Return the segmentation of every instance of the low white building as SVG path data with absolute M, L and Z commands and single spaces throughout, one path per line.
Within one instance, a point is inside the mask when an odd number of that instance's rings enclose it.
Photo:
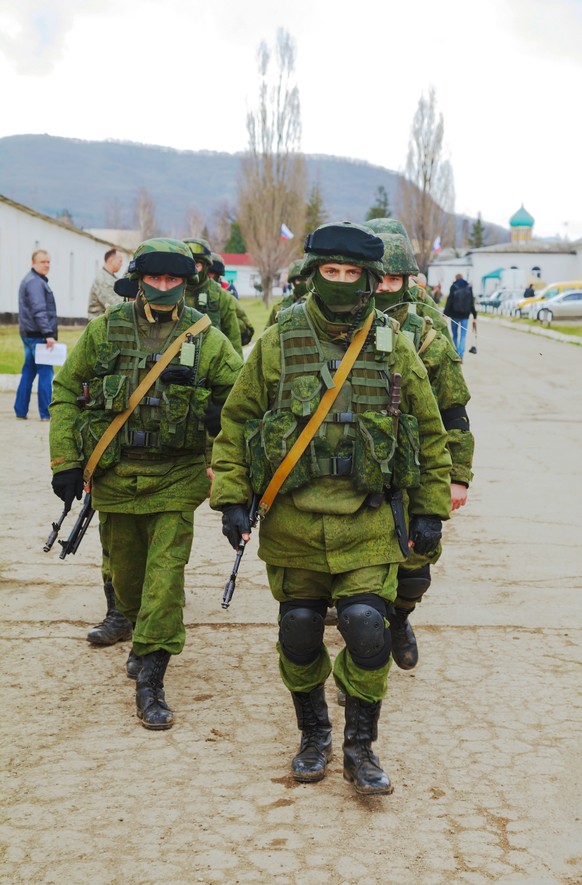
M 98 271 L 103 265 L 104 255 L 111 248 L 118 248 L 129 260 L 132 253 L 121 246 L 77 229 L 0 195 L 0 321 L 4 323 L 16 322 L 18 312 L 18 295 L 20 283 L 31 267 L 31 257 L 34 250 L 43 249 L 49 253 L 51 260 L 49 283 L 55 297 L 59 321 L 70 323 L 74 321 L 84 322 L 87 317 L 88 296 L 93 281 Z M 124 272 L 126 264 L 120 270 L 120 276 Z

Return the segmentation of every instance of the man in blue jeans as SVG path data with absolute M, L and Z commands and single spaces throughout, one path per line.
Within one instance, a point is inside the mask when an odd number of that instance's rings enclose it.
M 477 314 L 472 288 L 461 274 L 457 274 L 455 280 L 451 286 L 448 298 L 445 306 L 444 313 L 451 320 L 451 337 L 456 350 L 462 361 L 464 354 L 469 317 L 473 315 L 473 328 L 476 332 Z
M 27 419 L 33 382 L 38 373 L 38 406 L 41 420 L 51 420 L 48 407 L 52 397 L 53 366 L 37 364 L 35 360 L 35 344 L 46 344 L 49 350 L 53 348 L 58 335 L 56 303 L 48 282 L 47 274 L 50 268 L 50 258 L 46 250 L 36 250 L 32 255 L 32 268 L 22 281 L 19 290 L 19 329 L 24 347 L 24 361 L 21 378 L 17 391 L 14 407 L 17 419 Z

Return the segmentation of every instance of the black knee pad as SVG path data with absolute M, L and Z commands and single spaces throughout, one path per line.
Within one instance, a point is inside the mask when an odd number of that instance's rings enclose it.
M 364 593 L 348 598 L 342 598 L 337 602 L 338 618 L 338 627 L 353 660 L 361 669 L 374 670 L 383 667 L 389 660 L 391 649 L 390 633 L 384 622 L 387 612 L 386 602 L 375 594 Z
M 397 595 L 402 599 L 411 602 L 419 602 L 424 594 L 430 586 L 431 582 L 430 566 L 428 564 L 418 569 L 412 570 L 399 569 L 398 574 L 398 578 Z
M 284 655 L 292 662 L 298 664 L 309 664 L 316 660 L 322 648 L 324 632 L 324 618 L 327 611 L 327 603 L 322 600 L 312 600 L 307 599 L 294 602 L 280 603 L 279 639 Z

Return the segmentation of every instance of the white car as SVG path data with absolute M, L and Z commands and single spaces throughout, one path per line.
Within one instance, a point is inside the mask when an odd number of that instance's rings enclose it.
M 531 306 L 532 312 L 531 316 L 533 317 L 535 308 L 535 319 L 544 322 L 551 322 L 556 319 L 582 319 L 582 290 L 568 290 L 560 294 L 543 302 Z

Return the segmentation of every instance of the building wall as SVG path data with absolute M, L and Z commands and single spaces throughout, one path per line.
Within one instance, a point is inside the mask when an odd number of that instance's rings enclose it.
M 481 282 L 483 276 L 497 268 L 504 268 L 501 281 L 488 281 L 485 293 L 501 287 L 514 288 L 525 287 L 534 276 L 533 267 L 540 267 L 540 285 L 556 281 L 576 279 L 579 265 L 578 256 L 572 254 L 556 253 L 522 253 L 518 252 L 488 253 L 473 252 L 471 256 L 473 263 L 472 274 L 474 291 L 476 295 L 482 294 L 483 288 Z M 512 272 L 511 267 L 517 268 Z
M 37 249 L 45 249 L 51 257 L 49 282 L 55 297 L 59 317 L 68 320 L 86 318 L 89 291 L 96 274 L 103 263 L 104 254 L 112 245 L 54 222 L 49 218 L 0 200 L 0 314 L 16 315 L 18 311 L 18 292 L 21 280 L 30 269 L 32 252 Z M 123 265 L 120 274 L 126 269 Z

